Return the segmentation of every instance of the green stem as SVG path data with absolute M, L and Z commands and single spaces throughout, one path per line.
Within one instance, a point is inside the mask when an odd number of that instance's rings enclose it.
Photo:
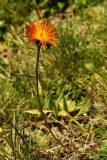
M 40 45 L 38 45 L 37 57 L 36 64 L 36 85 L 37 97 L 39 108 L 39 110 L 45 122 L 45 123 L 49 130 L 52 135 L 59 144 L 62 145 L 62 142 L 58 139 L 56 137 L 52 131 L 47 121 L 45 114 L 44 114 L 40 100 L 39 94 L 38 83 L 38 69 L 39 59 L 40 49 Z

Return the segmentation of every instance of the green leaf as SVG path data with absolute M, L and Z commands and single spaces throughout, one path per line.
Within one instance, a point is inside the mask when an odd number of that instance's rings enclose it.
M 65 4 L 66 3 L 58 2 L 57 4 L 59 9 L 63 9 L 63 8 Z
M 38 20 L 39 17 L 38 16 L 37 12 L 34 10 L 33 9 L 28 18 L 30 21 L 34 21 Z
M 90 100 L 85 101 L 83 104 L 82 103 L 79 107 L 78 105 L 78 110 L 80 107 L 80 109 L 77 115 L 76 116 L 76 117 L 84 113 L 89 111 L 91 104 Z
M 66 112 L 68 112 L 68 108 L 64 95 L 63 97 L 63 107 Z

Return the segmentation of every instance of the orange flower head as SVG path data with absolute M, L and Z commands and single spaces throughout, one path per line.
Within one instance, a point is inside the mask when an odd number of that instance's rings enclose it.
M 29 39 L 29 43 L 31 43 L 35 41 L 38 44 L 43 46 L 43 49 L 46 49 L 47 48 L 47 44 L 51 45 L 52 44 L 57 47 L 57 44 L 59 44 L 59 41 L 57 39 L 57 32 L 54 30 L 56 30 L 55 26 L 50 24 L 49 22 L 43 22 L 45 21 L 40 22 L 39 20 L 36 22 L 32 22 L 28 25 L 26 25 L 26 28 L 28 32 L 28 35 L 24 36 L 27 37 Z

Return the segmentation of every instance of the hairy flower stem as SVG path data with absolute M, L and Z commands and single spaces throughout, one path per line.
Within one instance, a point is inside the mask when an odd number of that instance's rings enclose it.
M 52 135 L 59 144 L 62 145 L 62 142 L 58 139 L 56 137 L 52 131 L 47 121 L 45 114 L 44 114 L 40 100 L 39 94 L 38 83 L 38 69 L 39 59 L 40 49 L 40 45 L 38 45 L 37 57 L 36 64 L 36 85 L 37 97 L 39 108 L 39 110 L 45 122 L 45 123 L 49 130 Z

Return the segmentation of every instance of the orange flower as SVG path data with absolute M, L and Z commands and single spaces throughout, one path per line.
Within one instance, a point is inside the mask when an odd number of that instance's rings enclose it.
M 50 24 L 49 22 L 43 22 L 45 21 L 40 22 L 39 20 L 36 22 L 32 22 L 28 25 L 26 25 L 26 28 L 28 32 L 28 35 L 24 36 L 27 37 L 29 39 L 29 43 L 35 42 L 34 41 L 38 43 L 39 41 L 39 45 L 42 45 L 44 50 L 45 49 L 47 48 L 47 44 L 51 45 L 52 44 L 57 47 L 57 44 L 59 44 L 59 41 L 57 39 L 57 32 L 54 30 L 56 30 L 55 26 Z

